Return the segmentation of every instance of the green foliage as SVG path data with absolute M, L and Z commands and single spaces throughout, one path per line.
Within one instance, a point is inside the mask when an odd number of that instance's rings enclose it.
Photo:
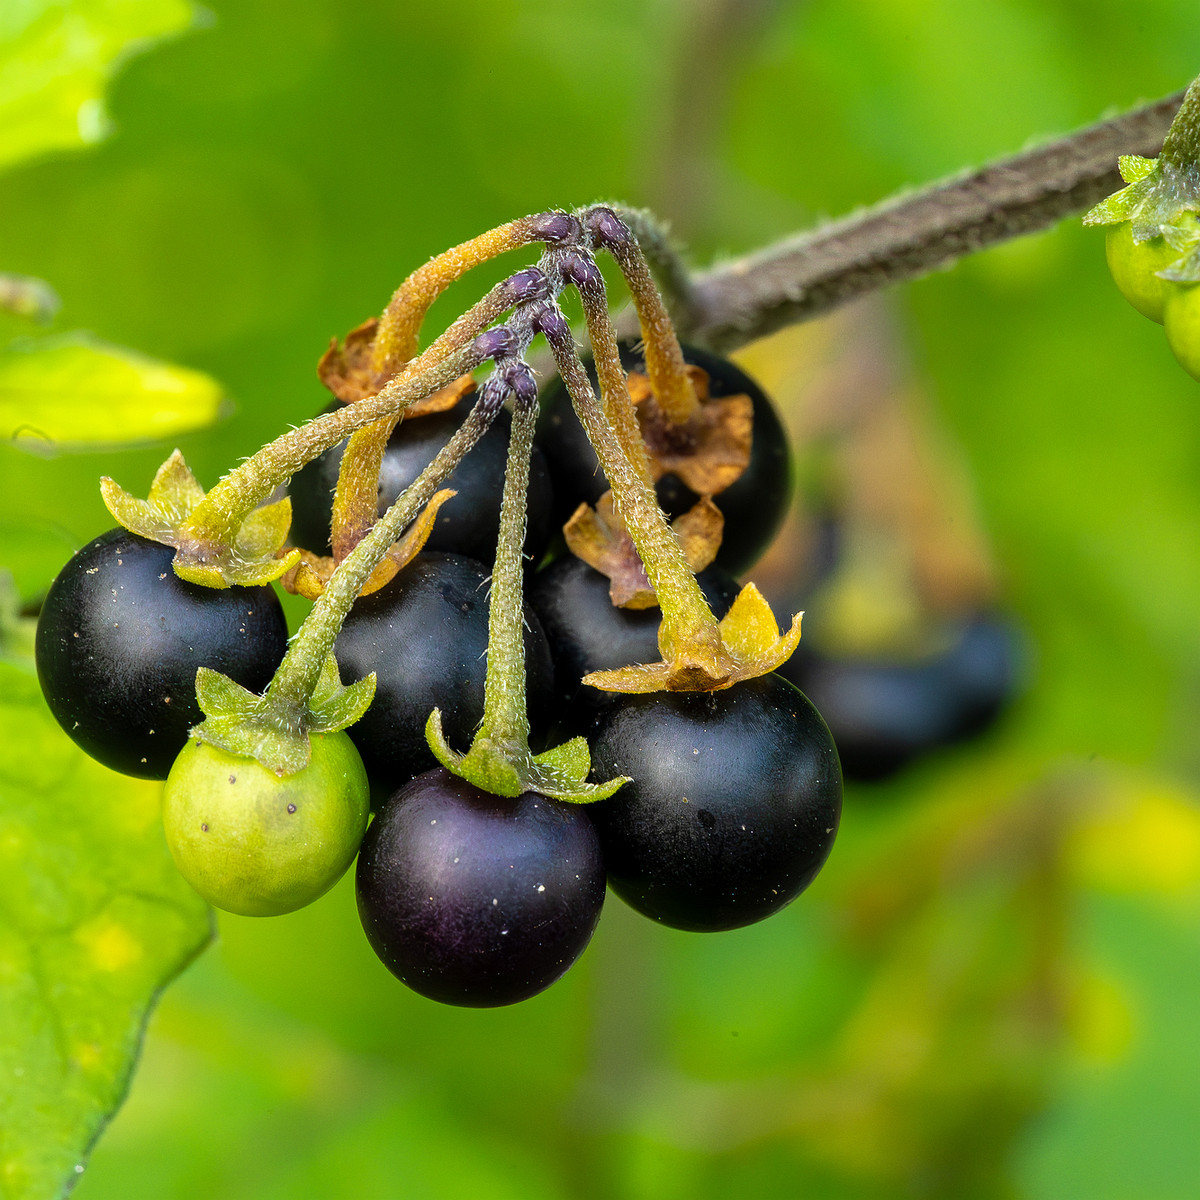
M 144 49 L 153 41 L 187 28 L 194 18 L 191 0 L 17 0 L 0 10 L 0 167 L 52 150 L 72 148 L 96 142 L 108 133 L 110 124 L 104 105 L 104 89 L 113 72 L 131 53 Z
M 149 1010 L 160 989 L 196 955 L 211 935 L 207 908 L 175 872 L 162 838 L 159 787 L 121 777 L 97 765 L 69 743 L 45 707 L 28 661 L 0 663 L 0 915 L 0 975 L 5 991 L 0 1010 L 0 1194 L 19 1200 L 57 1195 L 75 1181 L 93 1141 L 123 1097 Z
M 222 392 L 217 382 L 199 372 L 148 359 L 125 350 L 77 335 L 22 343 L 0 354 L 0 437 L 29 445 L 53 449 L 160 440 L 211 424 L 218 416 Z
M 920 388 L 965 458 L 1007 590 L 1033 646 L 1034 682 L 1018 709 L 987 744 L 942 757 L 885 786 L 851 788 L 834 857 L 812 891 L 770 923 L 707 938 L 658 929 L 610 903 L 590 951 L 562 984 L 515 1010 L 463 1014 L 408 995 L 375 960 L 361 937 L 348 880 L 308 910 L 268 922 L 222 916 L 222 940 L 164 994 L 129 1099 L 98 1146 L 77 1193 L 83 1200 L 295 1196 L 529 1196 L 537 1200 L 838 1200 L 1187 1197 L 1195 1190 L 1200 1057 L 1195 1031 L 1197 834 L 1200 697 L 1200 393 L 1106 278 L 1100 232 L 1070 227 L 974 258 L 834 327 L 860 349 L 896 338 L 902 387 Z M 403 274 L 435 252 L 519 213 L 611 195 L 657 208 L 704 254 L 740 249 L 1184 84 L 1200 59 L 1193 3 L 1150 0 L 1130 23 L 1128 4 L 843 0 L 760 7 L 765 23 L 722 55 L 696 42 L 696 6 L 635 3 L 485 5 L 302 1 L 212 0 L 214 27 L 137 60 L 117 83 L 112 103 L 122 133 L 86 156 L 46 158 L 0 178 L 0 264 L 54 282 L 71 325 L 211 371 L 242 404 L 230 422 L 180 442 L 203 485 L 326 401 L 312 371 L 321 348 L 382 305 Z M 43 459 L 0 445 L 0 553 L 29 603 L 78 542 L 110 524 L 96 489 L 104 473 L 142 494 L 169 447 Z M 80 813 L 53 793 L 35 844 L 48 881 L 68 828 L 116 839 L 94 799 L 111 791 L 152 799 L 155 789 L 75 765 L 90 805 Z M 38 776 L 74 762 L 63 739 L 30 757 L 26 735 L 8 726 L 4 762 Z M 782 344 L 771 349 L 784 381 L 820 371 L 821 362 Z M 163 848 L 145 831 L 141 864 L 166 871 Z M 461 309 L 456 290 L 431 315 L 431 333 Z M 713 108 L 677 106 L 690 77 Z M 27 1024 L 0 1051 L 31 1041 Z

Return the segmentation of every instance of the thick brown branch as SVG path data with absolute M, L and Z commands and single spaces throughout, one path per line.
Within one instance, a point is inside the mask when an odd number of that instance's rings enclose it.
M 1122 154 L 1156 155 L 1183 96 L 1182 91 L 1117 118 L 1095 124 L 1069 136 L 968 173 L 895 198 L 694 276 L 678 317 L 682 335 L 725 352 L 782 327 L 816 316 L 866 293 L 949 266 L 959 258 L 1005 240 L 1046 228 L 1064 217 L 1081 212 L 1121 186 L 1115 159 Z

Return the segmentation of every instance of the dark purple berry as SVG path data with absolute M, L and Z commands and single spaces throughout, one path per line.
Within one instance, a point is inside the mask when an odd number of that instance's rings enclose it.
M 748 393 L 753 406 L 753 437 L 748 467 L 730 487 L 712 496 L 725 521 L 724 536 L 715 564 L 735 576 L 744 573 L 761 556 L 782 523 L 791 497 L 791 456 L 787 435 L 773 405 L 753 380 L 727 360 L 694 347 L 683 346 L 686 361 L 702 368 L 709 376 L 710 396 L 717 397 Z M 549 464 L 555 497 L 555 522 L 561 526 L 581 503 L 593 504 L 609 488 L 595 454 L 574 413 L 570 399 L 559 377 L 544 388 L 537 440 Z M 675 475 L 668 473 L 658 480 L 656 491 L 660 505 L 672 520 L 692 507 L 700 498 Z M 621 343 L 621 359 L 626 371 L 645 372 L 644 356 L 636 343 Z M 599 387 L 593 362 L 586 363 L 594 387 Z
M 582 953 L 594 930 L 604 898 L 605 880 L 597 836 L 583 808 L 527 793 L 513 800 L 491 795 L 439 768 L 417 777 L 382 805 L 363 843 L 356 868 L 359 915 L 371 947 L 394 975 L 420 994 L 443 1003 L 477 1007 L 505 1005 L 527 999 L 556 981 Z

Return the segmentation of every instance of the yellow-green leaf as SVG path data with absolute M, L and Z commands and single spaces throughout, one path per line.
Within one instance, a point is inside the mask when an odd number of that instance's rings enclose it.
M 80 335 L 37 340 L 0 352 L 0 436 L 31 448 L 66 449 L 164 439 L 211 423 L 219 414 L 223 392 L 217 382 L 201 372 L 160 362 Z
M 52 149 L 73 148 L 99 141 L 111 127 L 102 102 L 107 81 L 130 54 L 146 49 L 154 40 L 186 30 L 192 23 L 195 11 L 189 0 L 25 0 L 0 4 L 0 167 Z
M 159 825 L 161 785 L 122 777 L 93 762 L 66 739 L 44 706 L 35 676 L 0 661 L 0 933 L 0 1194 L 8 1200 L 29 1200 L 63 1194 L 82 1171 L 92 1143 L 123 1098 L 141 1042 L 144 1025 L 158 992 L 209 940 L 208 908 L 174 870 Z

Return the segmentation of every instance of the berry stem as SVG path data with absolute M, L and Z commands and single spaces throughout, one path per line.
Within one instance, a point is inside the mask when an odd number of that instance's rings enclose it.
M 602 275 L 591 258 L 578 254 L 579 264 L 570 274 L 580 296 L 599 381 L 604 414 L 612 425 L 622 449 L 636 472 L 647 486 L 653 487 L 653 476 L 635 408 L 629 395 L 627 379 L 620 357 L 615 330 L 609 315 L 607 294 Z
M 253 509 L 311 459 L 373 421 L 403 409 L 473 370 L 483 360 L 471 344 L 436 363 L 432 363 L 385 386 L 378 394 L 316 418 L 276 439 L 238 466 L 213 487 L 182 524 L 180 533 L 195 545 L 231 545 L 239 527 Z
M 593 446 L 611 488 L 618 513 L 623 520 L 657 596 L 662 615 L 658 638 L 664 660 L 683 664 L 692 658 L 712 665 L 717 672 L 733 669 L 733 662 L 723 644 L 718 624 L 707 604 L 674 534 L 658 505 L 653 490 L 633 466 L 601 410 L 575 346 L 568 323 L 558 308 L 548 308 L 538 317 L 538 327 L 546 337 L 577 414 Z
M 371 527 L 378 517 L 378 481 L 386 446 L 393 430 L 404 414 L 398 411 L 354 433 L 349 440 L 342 460 L 333 504 L 331 538 L 334 559 L 339 561 L 347 555 Z M 545 275 L 534 267 L 517 273 L 498 284 L 466 313 L 459 317 L 424 353 L 401 369 L 396 381 L 402 381 L 429 365 L 463 348 L 481 336 L 487 328 L 516 305 L 546 291 Z M 497 330 L 477 348 L 486 357 L 492 357 L 508 347 L 496 343 L 502 331 Z
M 478 739 L 487 738 L 510 756 L 529 757 L 524 644 L 523 585 L 523 552 L 527 513 L 527 494 L 532 450 L 538 410 L 536 386 L 530 374 L 527 386 L 517 386 L 501 505 L 498 541 L 492 576 L 489 606 L 489 627 L 484 712 Z
M 428 502 L 440 483 L 452 472 L 493 423 L 501 407 L 503 395 L 485 388 L 459 429 L 408 489 L 404 492 L 338 566 L 291 643 L 267 691 L 265 713 L 283 727 L 294 729 L 303 718 L 324 664 L 331 652 L 346 616 L 364 584 L 400 534 Z
M 378 372 L 396 371 L 416 355 L 420 329 L 430 307 L 446 288 L 472 268 L 510 250 L 539 241 L 556 242 L 572 237 L 578 229 L 578 223 L 566 213 L 548 212 L 525 217 L 506 223 L 438 255 L 412 273 L 397 289 L 381 317 L 375 338 L 373 365 Z
M 632 296 L 645 346 L 645 361 L 651 388 L 660 408 L 673 424 L 684 424 L 699 411 L 699 400 L 687 371 L 682 351 L 673 324 L 636 237 L 611 208 L 597 206 L 585 211 L 584 221 L 596 244 L 609 252 L 620 269 Z

